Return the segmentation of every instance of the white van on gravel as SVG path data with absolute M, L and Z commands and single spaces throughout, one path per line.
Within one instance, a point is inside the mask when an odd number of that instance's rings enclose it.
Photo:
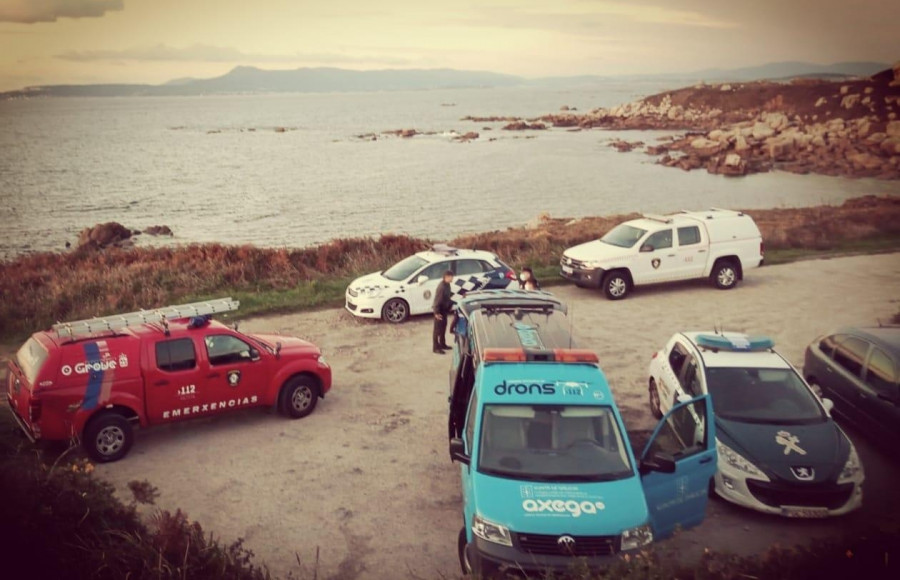
M 718 289 L 732 289 L 743 277 L 745 270 L 763 265 L 764 247 L 760 231 L 750 216 L 738 211 L 714 208 L 704 211 L 685 211 L 669 215 L 647 215 L 618 225 L 600 239 L 566 249 L 560 261 L 562 276 L 581 287 L 601 288 L 610 300 L 624 299 L 635 286 L 708 277 Z

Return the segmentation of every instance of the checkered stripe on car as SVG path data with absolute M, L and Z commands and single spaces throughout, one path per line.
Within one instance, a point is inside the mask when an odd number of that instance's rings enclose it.
M 451 298 L 454 302 L 458 302 L 462 298 L 469 292 L 484 288 L 489 282 L 490 278 L 486 276 L 479 276 L 473 275 L 466 278 L 459 278 L 454 280 L 451 284 L 452 295 Z

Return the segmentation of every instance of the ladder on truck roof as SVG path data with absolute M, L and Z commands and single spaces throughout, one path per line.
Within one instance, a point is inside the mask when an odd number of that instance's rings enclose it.
M 236 310 L 239 306 L 239 302 L 229 297 L 209 301 L 178 305 L 168 306 L 152 310 L 144 310 L 128 313 L 69 322 L 57 323 L 52 328 L 60 338 L 72 338 L 104 331 L 111 331 L 148 323 L 161 322 L 165 326 L 169 320 L 208 315 Z

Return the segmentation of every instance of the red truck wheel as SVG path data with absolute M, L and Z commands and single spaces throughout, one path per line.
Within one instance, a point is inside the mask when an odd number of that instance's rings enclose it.
M 83 439 L 82 443 L 87 453 L 94 461 L 101 463 L 117 461 L 125 456 L 133 443 L 133 429 L 130 422 L 120 414 L 113 412 L 104 412 L 91 419 L 83 432 Z
M 289 380 L 282 389 L 280 400 L 280 409 L 282 413 L 291 418 L 296 419 L 304 417 L 310 414 L 316 406 L 319 396 L 319 386 L 316 380 L 308 376 L 298 376 Z

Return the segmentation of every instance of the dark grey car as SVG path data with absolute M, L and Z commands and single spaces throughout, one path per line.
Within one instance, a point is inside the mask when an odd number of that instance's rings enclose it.
M 817 339 L 807 347 L 805 354 L 804 375 L 810 385 L 835 402 L 835 411 L 876 443 L 883 444 L 896 454 L 897 442 L 900 438 L 900 387 L 897 382 L 900 371 L 900 327 L 848 327 L 836 330 Z

